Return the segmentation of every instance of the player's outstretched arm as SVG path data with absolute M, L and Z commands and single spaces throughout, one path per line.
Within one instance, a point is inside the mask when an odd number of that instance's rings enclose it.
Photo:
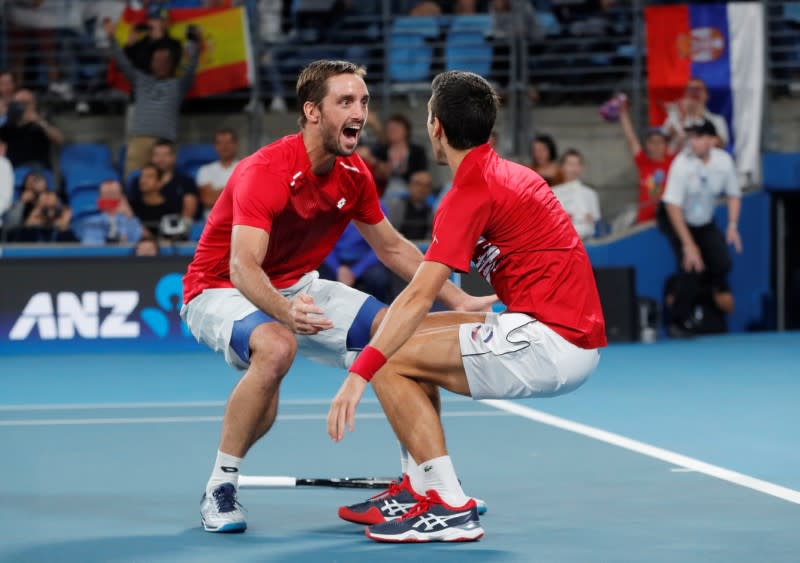
M 234 225 L 232 234 L 230 268 L 231 281 L 244 296 L 263 311 L 285 325 L 296 334 L 314 334 L 333 327 L 333 323 L 323 316 L 324 310 L 314 305 L 311 296 L 300 294 L 292 300 L 287 299 L 274 288 L 262 267 L 269 243 L 269 233 L 259 228 L 241 225 Z
M 373 249 L 381 262 L 403 279 L 409 281 L 413 278 L 423 260 L 423 256 L 417 246 L 400 234 L 386 218 L 374 225 L 358 222 L 354 222 L 364 238 Z M 472 296 L 466 293 L 446 279 L 434 297 L 438 297 L 446 306 L 456 311 L 475 312 L 488 311 L 497 299 L 495 295 L 479 297 Z
M 424 261 L 410 283 L 393 302 L 369 345 L 362 353 L 387 359 L 397 352 L 416 331 L 430 309 L 433 302 L 452 273 L 452 269 L 445 265 L 436 262 Z M 350 372 L 332 402 L 328 418 L 328 433 L 332 440 L 336 442 L 343 440 L 345 425 L 352 433 L 355 425 L 355 412 L 372 374 Z M 352 369 L 357 369 L 358 362 L 362 360 L 361 355 Z

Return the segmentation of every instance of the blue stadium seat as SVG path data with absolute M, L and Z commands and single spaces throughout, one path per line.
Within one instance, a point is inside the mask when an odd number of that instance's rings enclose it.
M 537 25 L 544 31 L 546 36 L 559 36 L 562 32 L 561 24 L 553 12 L 541 10 L 537 10 L 535 16 Z
M 201 235 L 205 226 L 206 222 L 205 220 L 199 220 L 193 222 L 190 229 L 189 238 L 190 241 L 199 241 Z
M 88 191 L 97 191 L 101 183 L 107 180 L 119 180 L 118 172 L 112 166 L 92 166 L 86 165 L 80 166 L 75 163 L 72 167 L 65 170 L 65 186 L 67 194 L 71 199 L 77 192 Z
M 768 191 L 800 191 L 800 153 L 772 152 L 766 152 L 762 154 L 762 176 L 764 189 Z
M 194 176 L 191 172 L 192 170 L 196 171 L 202 165 L 218 160 L 218 157 L 214 148 L 213 144 L 207 143 L 182 144 L 178 149 L 176 166 L 179 171 L 184 174 Z
M 491 68 L 493 49 L 487 37 L 492 25 L 491 15 L 470 15 L 454 17 L 447 37 L 445 49 L 445 64 L 446 70 L 456 70 L 469 71 L 484 76 L 488 76 Z
M 432 17 L 397 17 L 393 23 L 389 41 L 389 73 L 392 81 L 399 82 L 419 82 L 428 80 L 433 56 L 433 46 L 428 42 L 437 38 L 440 32 L 438 20 Z
M 98 196 L 98 190 L 83 190 L 70 195 L 69 202 L 73 215 L 73 220 L 83 218 L 87 216 L 98 212 L 97 202 Z
M 62 148 L 60 159 L 60 164 L 62 172 L 66 173 L 69 169 L 76 167 L 84 167 L 91 166 L 109 168 L 113 167 L 113 161 L 110 148 L 107 145 L 99 143 L 77 143 L 67 145 Z

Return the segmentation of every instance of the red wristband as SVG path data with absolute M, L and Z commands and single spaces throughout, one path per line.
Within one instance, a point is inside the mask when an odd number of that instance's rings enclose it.
M 361 352 L 349 370 L 351 373 L 356 373 L 368 382 L 369 382 L 387 361 L 385 356 L 377 349 L 371 346 L 367 346 Z

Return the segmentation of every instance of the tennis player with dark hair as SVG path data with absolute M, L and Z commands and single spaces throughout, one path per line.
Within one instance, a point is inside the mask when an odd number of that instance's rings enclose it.
M 456 177 L 436 216 L 432 243 L 412 281 L 392 304 L 370 344 L 361 352 L 331 405 L 327 430 L 334 441 L 342 440 L 346 426 L 353 431 L 356 407 L 370 381 L 398 438 L 418 462 L 426 496 L 401 518 L 367 527 L 366 534 L 374 540 L 391 542 L 472 541 L 483 535 L 474 500 L 465 496 L 446 448 L 441 421 L 428 394 L 431 384 L 475 399 L 545 397 L 571 392 L 585 382 L 599 362 L 599 348 L 606 345 L 603 315 L 589 259 L 577 233 L 546 182 L 529 168 L 501 159 L 488 143 L 497 112 L 497 95 L 486 80 L 469 72 L 443 72 L 433 80 L 427 129 L 437 162 L 449 165 Z M 506 314 L 486 314 L 483 320 L 429 330 L 414 336 L 436 296 L 454 270 L 468 272 L 472 260 L 508 308 Z
M 240 464 L 250 447 L 270 429 L 276 417 L 280 384 L 298 352 L 311 359 L 346 369 L 373 333 L 385 311 L 385 304 L 344 284 L 319 279 L 316 270 L 352 219 L 380 259 L 399 275 L 409 280 L 422 260 L 422 254 L 387 222 L 380 208 L 374 180 L 355 150 L 368 113 L 369 94 L 363 78 L 365 69 L 345 61 L 315 61 L 301 72 L 296 86 L 301 106 L 300 132 L 271 143 L 239 163 L 211 213 L 184 281 L 184 305 L 181 314 L 195 337 L 223 355 L 230 366 L 246 371 L 232 393 L 226 408 L 218 453 L 201 505 L 202 524 L 208 532 L 242 532 L 247 526 L 236 497 Z M 449 283 L 438 295 L 453 310 L 486 311 L 494 297 L 473 298 Z M 479 314 L 444 313 L 431 319 L 429 327 L 462 322 L 457 319 L 480 318 Z

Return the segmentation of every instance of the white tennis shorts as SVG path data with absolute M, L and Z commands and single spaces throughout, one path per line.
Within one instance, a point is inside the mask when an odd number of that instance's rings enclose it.
M 599 350 L 579 348 L 542 323 L 527 315 L 519 313 L 490 314 L 484 323 L 461 324 L 459 330 L 459 336 L 462 358 L 471 394 L 474 399 L 510 399 L 532 397 L 550 397 L 570 392 L 585 382 L 597 366 L 599 359 Z
M 290 299 L 300 292 L 310 295 L 316 305 L 322 308 L 325 316 L 333 322 L 334 327 L 312 335 L 295 335 L 298 343 L 298 353 L 314 361 L 340 368 L 347 368 L 352 364 L 360 350 L 369 341 L 369 329 L 376 313 L 386 306 L 367 294 L 338 282 L 320 279 L 317 271 L 304 275 L 298 282 L 288 288 L 280 290 L 281 294 Z M 227 363 L 236 369 L 243 370 L 249 366 L 249 335 L 258 325 L 272 321 L 235 288 L 205 289 L 182 308 L 181 313 L 193 336 L 216 352 L 222 352 Z M 348 335 L 353 341 L 354 333 L 359 333 L 356 337 L 357 342 L 348 349 Z M 240 321 L 248 326 L 235 325 Z M 248 323 L 248 317 L 254 321 Z

